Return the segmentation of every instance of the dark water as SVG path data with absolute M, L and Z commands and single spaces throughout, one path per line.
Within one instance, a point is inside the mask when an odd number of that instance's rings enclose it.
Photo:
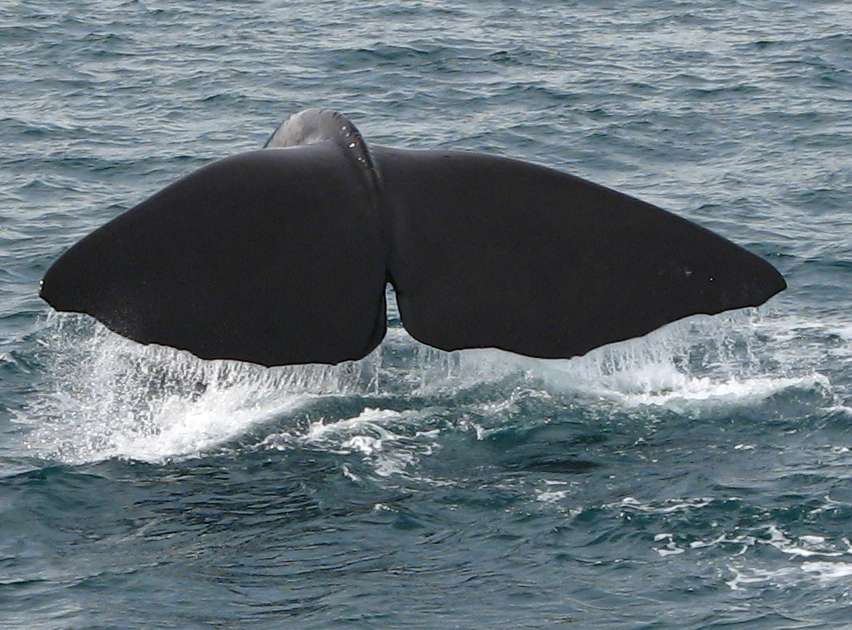
M 263 2 L 70 1 L 61 3 L 8 2 L 0 6 L 0 490 L 0 628 L 852 628 L 852 213 L 852 10 L 846 2 L 806 1 L 559 2 Z M 682 321 L 650 336 L 569 361 L 543 362 L 488 351 L 447 354 L 422 348 L 396 328 L 375 355 L 353 365 L 266 370 L 232 363 L 206 363 L 172 350 L 136 347 L 82 318 L 53 316 L 37 297 L 37 282 L 51 261 L 81 236 L 188 171 L 218 157 L 260 146 L 280 120 L 306 106 L 336 107 L 351 116 L 370 142 L 394 146 L 464 148 L 503 154 L 557 167 L 628 192 L 694 219 L 771 260 L 785 275 L 791 288 L 759 310 Z

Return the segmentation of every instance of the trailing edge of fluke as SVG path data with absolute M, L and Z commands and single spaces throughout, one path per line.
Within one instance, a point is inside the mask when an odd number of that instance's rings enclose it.
M 704 228 L 647 203 L 565 173 L 511 159 L 468 152 L 407 150 L 368 146 L 350 120 L 334 111 L 309 109 L 293 116 L 276 130 L 263 149 L 218 160 L 186 176 L 105 225 L 74 245 L 49 268 L 42 282 L 41 295 L 56 310 L 88 313 L 117 333 L 144 344 L 154 343 L 185 349 L 204 359 L 233 359 L 267 365 L 340 362 L 364 357 L 380 343 L 386 331 L 385 285 L 389 281 L 395 289 L 403 325 L 418 341 L 445 350 L 491 346 L 534 357 L 568 358 L 609 343 L 639 336 L 685 316 L 760 305 L 787 285 L 771 264 Z

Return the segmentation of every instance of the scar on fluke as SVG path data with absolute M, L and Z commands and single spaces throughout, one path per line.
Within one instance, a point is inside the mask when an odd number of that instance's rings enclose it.
M 513 159 L 462 151 L 396 149 L 368 145 L 349 119 L 331 110 L 309 109 L 292 116 L 274 132 L 264 148 L 216 161 L 182 178 L 82 239 L 51 265 L 42 282 L 41 296 L 57 310 L 90 314 L 117 333 L 144 344 L 154 343 L 185 349 L 204 359 L 233 359 L 267 365 L 340 362 L 364 357 L 380 343 L 387 329 L 385 283 L 393 284 L 403 325 L 416 340 L 443 350 L 494 347 L 534 357 L 569 358 L 609 343 L 640 336 L 682 317 L 760 305 L 787 286 L 771 264 L 711 231 L 650 204 L 571 175 Z

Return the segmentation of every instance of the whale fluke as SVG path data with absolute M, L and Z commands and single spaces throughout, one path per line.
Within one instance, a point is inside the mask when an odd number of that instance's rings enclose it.
M 460 151 L 417 151 L 368 146 L 351 121 L 334 111 L 309 109 L 289 118 L 269 139 L 265 148 L 216 161 L 186 176 L 82 239 L 51 265 L 42 282 L 41 295 L 56 310 L 87 313 L 118 333 L 143 344 L 154 343 L 185 349 L 204 359 L 233 359 L 267 365 L 334 363 L 362 358 L 378 346 L 386 331 L 385 284 L 390 281 L 396 291 L 403 326 L 419 341 L 441 349 L 495 347 L 534 357 L 569 358 L 611 342 L 639 336 L 685 316 L 760 305 L 787 285 L 771 264 L 708 230 L 650 204 L 565 173 L 511 159 Z

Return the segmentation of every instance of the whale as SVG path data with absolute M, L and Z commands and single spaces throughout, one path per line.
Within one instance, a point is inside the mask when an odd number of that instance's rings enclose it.
M 494 348 L 545 359 L 577 357 L 603 345 L 642 336 L 679 318 L 758 306 L 787 287 L 784 278 L 769 262 L 698 224 L 631 196 L 551 168 L 501 156 L 454 150 L 412 150 L 369 145 L 349 118 L 330 109 L 308 109 L 291 116 L 274 131 L 263 148 L 216 160 L 185 176 L 82 238 L 54 261 L 41 280 L 40 295 L 54 310 L 88 314 L 118 334 L 143 344 L 158 344 L 188 351 L 203 359 L 229 359 L 269 366 L 316 363 L 333 364 L 364 358 L 380 344 L 387 330 L 386 285 L 395 292 L 402 325 L 416 341 L 440 349 Z

